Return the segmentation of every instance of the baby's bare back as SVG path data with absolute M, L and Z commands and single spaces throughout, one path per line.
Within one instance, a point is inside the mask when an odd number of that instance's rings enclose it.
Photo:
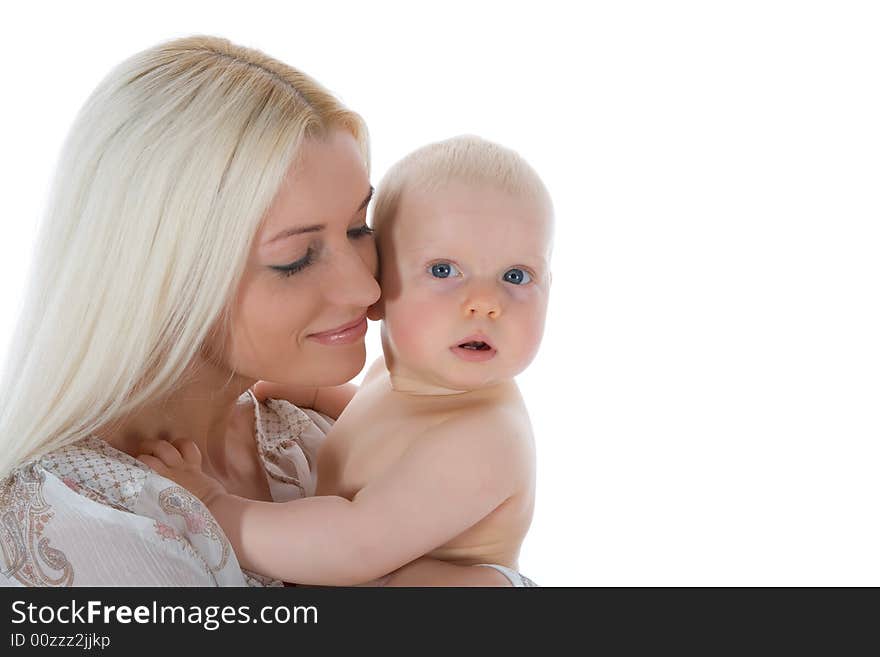
M 462 438 L 451 434 L 464 418 L 468 431 L 467 441 L 473 444 L 499 432 L 511 437 L 511 446 L 499 460 L 510 476 L 504 484 L 510 494 L 474 524 L 464 512 L 461 533 L 429 553 L 431 557 L 464 565 L 494 563 L 516 568 L 520 547 L 531 521 L 534 503 L 534 446 L 527 413 L 514 383 L 486 392 L 444 397 L 415 397 L 392 391 L 387 371 L 371 372 L 326 439 L 319 453 L 317 495 L 338 495 L 352 500 L 363 489 L 391 472 L 420 441 L 432 440 L 435 454 L 452 463 L 461 463 L 460 477 L 469 477 L 469 462 L 479 451 L 462 447 Z M 455 512 L 444 505 L 445 490 L 439 487 L 431 500 L 420 500 L 427 512 L 436 509 L 444 513 Z M 454 477 L 449 477 L 448 486 L 458 486 Z

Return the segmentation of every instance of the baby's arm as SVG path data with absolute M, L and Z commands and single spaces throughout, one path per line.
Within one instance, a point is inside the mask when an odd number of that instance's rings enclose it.
M 158 458 L 139 457 L 158 472 L 192 490 L 208 507 L 227 534 L 242 567 L 283 580 L 305 584 L 350 585 L 375 579 L 408 563 L 447 542 L 481 520 L 513 494 L 530 472 L 530 455 L 519 431 L 480 419 L 470 418 L 446 423 L 419 438 L 399 462 L 380 479 L 366 486 L 350 501 L 342 497 L 324 496 L 279 503 L 253 501 L 229 494 L 203 474 L 188 444 L 181 454 L 169 443 L 147 447 Z

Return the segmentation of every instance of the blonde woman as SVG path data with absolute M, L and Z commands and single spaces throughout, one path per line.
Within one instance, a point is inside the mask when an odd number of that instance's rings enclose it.
M 46 217 L 40 229 L 25 305 L 3 370 L 0 403 L 0 585 L 151 585 L 155 586 L 278 585 L 278 581 L 242 569 L 223 532 L 199 500 L 135 459 L 138 445 L 146 438 L 187 438 L 200 447 L 204 470 L 237 495 L 263 501 L 288 501 L 315 493 L 315 454 L 333 418 L 279 399 L 258 402 L 250 388 L 260 379 L 322 391 L 321 409 L 333 409 L 334 390 L 363 368 L 367 309 L 379 298 L 376 251 L 365 213 L 371 195 L 367 134 L 363 121 L 308 76 L 259 52 L 213 37 L 193 37 L 165 43 L 131 57 L 101 82 L 78 115 L 62 152 Z M 509 582 L 495 569 L 457 566 L 421 558 L 385 578 L 382 583 L 410 585 L 503 585 Z

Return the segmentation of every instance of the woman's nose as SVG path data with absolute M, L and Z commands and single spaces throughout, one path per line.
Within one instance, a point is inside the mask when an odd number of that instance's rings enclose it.
M 334 273 L 326 282 L 326 291 L 336 304 L 363 307 L 371 306 L 380 298 L 380 287 L 375 277 L 376 271 L 376 259 L 375 250 L 370 253 L 360 253 L 357 249 L 349 248 L 336 253 Z
M 497 294 L 489 287 L 477 287 L 475 286 L 468 291 L 463 308 L 465 316 L 470 317 L 484 316 L 495 320 L 501 316 L 502 310 Z

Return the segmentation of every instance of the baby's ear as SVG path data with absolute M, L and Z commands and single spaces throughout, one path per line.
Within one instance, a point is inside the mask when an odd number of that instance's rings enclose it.
M 375 321 L 379 320 L 384 319 L 384 305 L 382 297 L 375 303 L 368 308 L 367 315 L 368 319 Z

